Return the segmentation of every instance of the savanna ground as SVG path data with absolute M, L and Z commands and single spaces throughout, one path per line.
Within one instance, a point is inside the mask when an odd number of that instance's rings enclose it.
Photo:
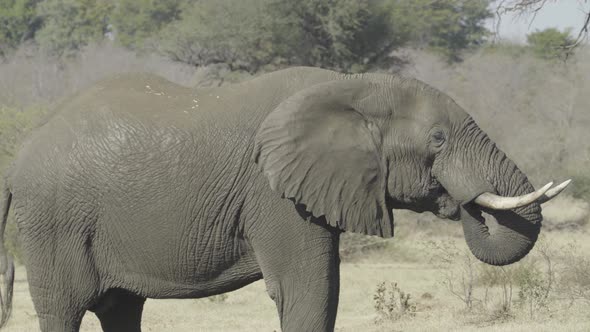
M 439 220 L 429 214 L 420 214 L 398 211 L 396 238 L 388 240 L 362 236 L 344 235 L 342 244 L 341 291 L 336 331 L 590 331 L 590 259 L 589 222 L 590 205 L 565 195 L 548 204 L 545 210 L 546 228 L 536 247 L 523 261 L 504 268 L 492 268 L 476 261 L 465 246 L 459 222 Z M 144 309 L 143 331 L 280 331 L 275 306 L 266 293 L 263 280 L 236 291 L 205 299 L 165 300 L 148 300 Z M 38 331 L 36 315 L 28 292 L 26 273 L 22 264 L 16 270 L 13 316 L 7 327 L 8 331 Z M 87 313 L 82 324 L 82 331 L 101 331 L 99 323 L 93 313 Z M 396 283 L 401 293 L 396 290 L 391 300 L 392 283 Z M 377 289 L 384 281 L 383 296 L 379 296 Z
M 417 214 L 401 211 L 396 212 L 396 237 L 390 240 L 345 234 L 342 241 L 341 290 L 337 331 L 590 331 L 590 169 L 590 111 L 590 56 L 586 48 L 565 63 L 534 59 L 519 46 L 499 45 L 469 54 L 462 63 L 449 66 L 426 52 L 405 50 L 410 63 L 402 70 L 437 87 L 457 100 L 538 186 L 548 180 L 561 181 L 573 176 L 574 182 L 564 195 L 544 205 L 545 220 L 541 239 L 529 256 L 519 263 L 503 268 L 488 267 L 474 260 L 464 242 L 460 223 L 436 219 L 430 214 Z M 129 51 L 108 45 L 89 46 L 76 60 L 64 65 L 36 56 L 19 55 L 0 65 L 0 167 L 5 168 L 23 137 L 61 99 L 106 76 L 123 71 L 145 71 L 159 74 L 175 82 L 189 86 L 210 86 L 247 78 L 231 72 L 224 65 L 202 68 L 180 65 L 155 56 L 139 57 Z M 267 331 L 280 330 L 275 305 L 266 294 L 263 280 L 227 295 L 195 300 L 147 300 L 144 312 L 143 327 L 145 331 Z M 37 319 L 28 291 L 24 267 L 20 261 L 16 273 L 13 314 L 6 331 L 38 331 Z M 98 320 L 90 312 L 84 319 L 81 331 L 100 331 Z M 18 240 L 11 220 L 6 234 L 10 250 L 18 253 Z

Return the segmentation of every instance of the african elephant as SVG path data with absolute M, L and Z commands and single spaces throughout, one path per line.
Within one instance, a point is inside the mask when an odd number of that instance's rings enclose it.
M 10 205 L 14 209 L 20 238 L 26 255 L 28 282 L 42 331 L 77 331 L 87 309 L 97 314 L 104 331 L 138 331 L 145 298 L 197 298 L 232 291 L 264 277 L 268 294 L 275 301 L 283 331 L 329 331 L 334 329 L 339 293 L 339 233 L 346 231 L 393 238 L 394 232 L 393 208 L 432 212 L 442 218 L 461 219 L 467 243 L 478 260 L 495 265 L 513 264 L 532 249 L 541 227 L 541 203 L 558 194 L 566 184 L 547 190 L 551 184 L 536 191 L 524 175 L 452 98 L 415 79 L 379 74 L 346 75 L 327 70 L 303 67 L 277 71 L 239 84 L 202 90 L 186 88 L 149 74 L 125 74 L 106 80 L 62 103 L 56 113 L 27 140 L 9 171 L 1 201 L 2 233 Z M 2 247 L 0 270 L 6 281 L 2 290 L 3 323 L 9 315 L 14 270 L 11 258 Z M 490 232 L 482 217 L 482 210 L 496 217 L 498 225 Z

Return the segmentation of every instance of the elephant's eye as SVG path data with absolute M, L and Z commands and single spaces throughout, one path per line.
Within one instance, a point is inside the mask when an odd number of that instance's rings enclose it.
M 432 133 L 432 142 L 435 147 L 439 147 L 443 145 L 446 139 L 445 135 L 443 131 L 438 131 L 438 130 Z

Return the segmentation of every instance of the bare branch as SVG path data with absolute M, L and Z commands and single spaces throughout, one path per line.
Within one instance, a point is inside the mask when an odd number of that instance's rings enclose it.
M 526 15 L 532 15 L 532 16 L 529 22 L 529 28 L 535 19 L 538 13 L 550 0 L 500 0 L 497 5 L 495 13 L 497 18 L 495 29 L 496 36 L 498 35 L 499 27 L 501 23 L 502 15 L 509 13 L 513 13 L 521 18 Z M 572 50 L 581 45 L 587 39 L 590 27 L 590 8 L 588 11 L 584 11 L 584 18 L 583 23 L 575 39 L 570 44 L 559 47 L 566 52 L 566 59 Z M 588 0 L 584 0 L 584 3 L 588 3 Z M 557 0 L 551 0 L 553 2 L 557 2 Z

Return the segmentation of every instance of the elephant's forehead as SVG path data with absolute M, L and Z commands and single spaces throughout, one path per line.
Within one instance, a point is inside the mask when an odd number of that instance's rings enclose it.
M 463 122 L 469 115 L 468 113 L 451 98 L 440 93 L 439 95 L 432 97 L 419 98 L 419 102 L 415 110 L 415 117 L 419 120 L 436 125 L 449 126 Z
M 449 125 L 453 117 L 454 110 L 444 101 L 438 102 L 429 97 L 424 97 L 418 96 L 398 102 L 394 110 L 394 121 L 407 120 L 417 126 L 423 126 L 430 127 L 436 125 L 440 125 L 445 126 Z

